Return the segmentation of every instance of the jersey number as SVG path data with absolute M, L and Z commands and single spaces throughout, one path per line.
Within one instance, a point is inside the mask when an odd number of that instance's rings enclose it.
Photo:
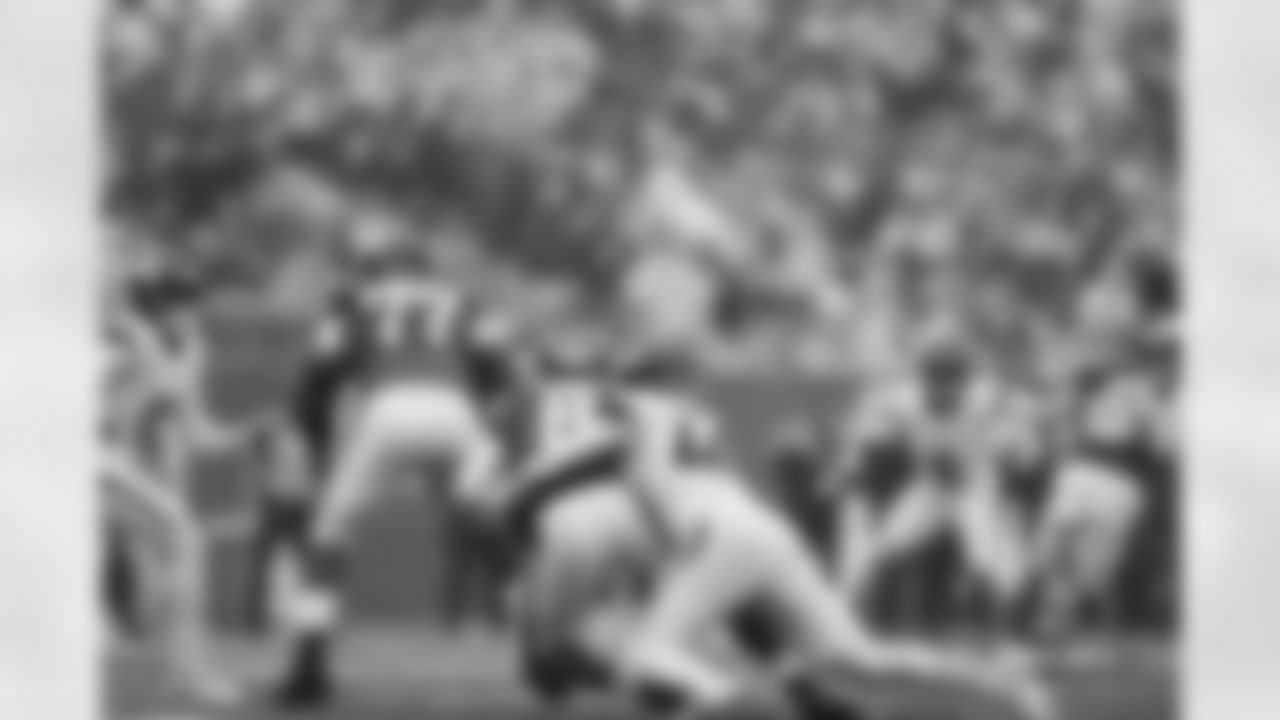
M 609 433 L 610 421 L 607 404 L 603 398 L 586 388 L 564 390 L 556 394 L 544 404 L 539 418 L 540 450 L 544 455 L 561 457 L 571 454 L 603 439 Z
M 443 343 L 452 324 L 455 308 L 453 297 L 439 287 L 425 285 L 397 283 L 381 288 L 371 296 L 371 303 L 375 313 L 379 343 L 388 348 L 400 348 L 420 344 L 429 345 Z

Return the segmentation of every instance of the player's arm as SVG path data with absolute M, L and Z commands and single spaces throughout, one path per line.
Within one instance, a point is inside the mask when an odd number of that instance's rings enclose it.
M 706 423 L 682 423 L 688 416 L 676 417 L 664 412 L 661 404 L 654 406 L 651 398 L 629 398 L 617 397 L 617 412 L 624 472 L 622 476 L 630 488 L 648 527 L 659 545 L 668 549 L 679 549 L 684 541 L 663 510 L 664 485 L 677 473 L 679 463 L 696 462 L 702 458 L 690 457 L 687 453 L 693 449 L 688 443 L 706 440 L 714 444 L 703 447 L 710 453 L 721 452 L 719 427 L 708 414 Z
M 530 424 L 530 440 L 523 451 L 516 454 L 516 463 L 506 481 L 497 484 L 487 501 L 488 506 L 519 524 L 548 499 L 576 484 L 617 476 L 623 469 L 627 451 L 626 437 L 617 424 L 600 417 L 595 395 L 571 391 L 558 396 L 525 421 Z
M 611 428 L 602 428 L 597 434 L 588 439 L 584 439 L 570 451 L 535 458 L 516 473 L 511 500 L 514 504 L 534 503 L 544 497 L 556 493 L 580 479 L 592 479 L 606 473 L 609 466 L 621 466 L 626 449 L 626 445 L 623 434 Z

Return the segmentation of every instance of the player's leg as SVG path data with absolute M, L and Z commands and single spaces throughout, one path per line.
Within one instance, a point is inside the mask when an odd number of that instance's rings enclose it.
M 480 586 L 485 573 L 500 559 L 493 555 L 493 532 L 453 500 L 448 481 L 460 472 L 461 452 L 447 452 L 442 447 L 438 457 L 424 459 L 429 474 L 427 491 L 423 495 L 427 504 L 426 511 L 432 519 L 433 537 L 431 552 L 435 555 L 439 582 L 438 621 L 446 631 L 464 634 L 478 631 L 485 625 L 486 599 Z
M 596 651 L 602 654 L 614 653 L 612 662 L 622 686 L 663 710 L 681 709 L 700 714 L 709 713 L 738 704 L 749 689 L 744 679 L 718 663 L 700 648 L 699 636 L 711 629 L 725 626 L 737 605 L 745 601 L 746 588 L 743 584 L 745 559 L 734 547 L 712 533 L 701 547 L 689 550 L 692 554 L 675 562 L 663 573 L 651 602 L 640 619 L 630 642 L 610 647 L 604 642 Z
M 1042 623 L 1047 629 L 1060 629 L 1073 622 L 1086 604 L 1103 602 L 1109 585 L 1116 575 L 1144 509 L 1144 501 L 1137 483 L 1117 470 L 1093 462 L 1079 461 L 1064 467 L 1047 511 L 1035 549 L 1037 565 L 1045 594 Z
M 877 564 L 877 532 L 879 519 L 872 502 L 858 494 L 852 494 L 842 500 L 838 513 L 837 525 L 836 576 L 837 585 L 849 608 L 859 611 L 865 610 L 868 599 L 867 595 Z
M 369 398 L 355 413 L 344 437 L 340 439 L 337 454 L 306 527 L 305 580 L 294 590 L 281 617 L 288 655 L 286 674 L 278 692 L 280 701 L 292 705 L 309 705 L 326 702 L 331 692 L 331 659 L 333 638 L 341 619 L 341 584 L 349 533 L 377 492 L 383 468 L 398 434 L 396 416 L 388 410 L 393 399 L 383 391 Z
M 596 557 L 576 551 L 565 552 L 553 545 L 540 543 L 537 553 L 528 560 L 524 570 L 514 583 L 511 617 L 521 651 L 521 666 L 526 683 L 544 700 L 553 703 L 563 701 L 582 689 L 605 684 L 609 673 L 602 659 L 591 652 L 594 636 L 584 620 L 592 611 L 592 604 L 600 601 L 595 592 L 602 581 L 600 576 L 611 569 L 598 562 Z
M 935 614 L 928 611 L 938 598 L 927 596 L 926 588 L 918 587 L 922 582 L 936 579 L 922 576 L 919 555 L 951 527 L 954 514 L 954 499 L 940 483 L 928 476 L 919 476 L 910 480 L 897 497 L 885 508 L 883 517 L 878 521 L 869 551 L 872 555 L 867 582 L 877 599 L 888 600 L 887 606 L 877 604 L 876 608 L 887 607 L 893 622 L 910 624 L 930 621 Z M 888 583 L 877 588 L 876 583 Z
M 526 668 L 532 686 L 551 699 L 605 683 L 616 642 L 599 643 L 598 621 L 622 605 L 638 603 L 652 582 L 655 561 L 654 548 L 629 494 L 619 486 L 601 485 L 582 489 L 557 501 L 538 517 L 535 552 L 524 559 L 523 570 L 516 582 L 515 622 L 529 663 Z M 609 652 L 598 653 L 593 648 L 605 647 Z
M 826 716 L 858 717 L 862 707 L 861 687 L 892 687 L 901 683 L 922 683 L 975 703 L 993 703 L 1018 717 L 1047 712 L 1048 703 L 1039 684 L 1014 668 L 951 655 L 938 649 L 889 642 L 872 636 L 855 615 L 848 612 L 835 588 L 823 575 L 816 561 L 806 553 L 802 544 L 782 527 L 771 527 L 763 520 L 751 532 L 742 534 L 741 541 L 753 558 L 759 592 L 773 604 L 793 633 L 794 663 L 790 675 L 790 687 L 801 707 L 818 708 Z
M 293 598 L 287 631 L 292 649 L 291 668 L 280 691 L 281 700 L 289 704 L 314 704 L 326 701 L 332 686 L 331 660 L 333 636 L 341 620 L 342 608 L 340 591 L 350 533 L 393 476 L 389 471 L 403 465 L 407 459 L 419 457 L 442 445 L 442 417 L 438 393 L 417 385 L 390 385 L 373 395 L 358 414 L 341 448 L 309 529 L 309 553 L 306 581 Z
M 265 486 L 257 504 L 255 522 L 249 545 L 249 586 L 246 593 L 248 605 L 245 615 L 250 628 L 259 631 L 277 628 L 287 609 L 286 598 L 291 597 L 298 584 L 293 579 L 302 577 L 306 567 L 309 527 L 315 499 L 317 469 L 323 466 L 322 434 L 306 432 L 311 428 L 298 427 L 292 422 L 280 422 L 260 436 L 257 448 L 263 476 L 260 480 Z
M 309 499 L 300 495 L 273 495 L 263 500 L 253 545 L 251 576 L 253 584 L 249 597 L 252 604 L 249 615 L 253 628 L 277 630 L 288 621 L 290 610 L 299 594 L 305 591 L 309 557 L 308 530 L 312 508 Z
M 1126 475 L 1114 474 L 1105 482 L 1100 482 L 1088 496 L 1089 516 L 1093 530 L 1089 536 L 1091 540 L 1083 550 L 1080 568 L 1084 585 L 1109 604 L 1114 598 L 1119 571 L 1132 546 L 1133 542 L 1147 509 L 1147 499 L 1142 493 L 1141 487 L 1135 479 Z
M 165 615 L 162 628 L 164 646 L 185 683 L 205 700 L 224 701 L 234 699 L 234 688 L 215 667 L 210 647 L 208 628 L 205 547 L 198 525 L 179 498 L 163 490 L 158 479 L 148 477 L 141 467 L 123 454 L 115 453 L 106 460 L 105 475 L 108 512 L 127 525 L 137 529 L 140 535 L 153 540 L 151 556 L 157 558 L 160 586 L 165 596 Z
M 1011 620 L 1030 573 L 1026 539 L 1022 537 L 1014 510 L 1000 493 L 998 484 L 993 483 L 975 483 L 964 489 L 958 500 L 956 527 L 964 560 L 970 608 L 977 615 L 972 619 L 988 624 Z

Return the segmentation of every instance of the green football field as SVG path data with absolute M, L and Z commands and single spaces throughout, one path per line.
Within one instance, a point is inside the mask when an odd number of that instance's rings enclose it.
M 304 720 L 450 720 L 457 718 L 527 719 L 640 720 L 637 712 L 602 698 L 589 698 L 568 709 L 542 707 L 524 693 L 515 678 L 510 653 L 496 640 L 450 640 L 412 628 L 388 628 L 360 630 L 344 638 L 339 669 L 343 679 L 343 697 L 326 711 L 293 715 Z M 1177 672 L 1166 653 L 1129 648 L 1130 652 L 1113 652 L 1046 663 L 1065 713 L 1064 720 L 1171 720 L 1177 716 Z M 234 711 L 216 711 L 185 704 L 165 681 L 163 669 L 156 660 L 139 651 L 118 657 L 110 666 L 109 696 L 112 720 L 283 720 L 289 714 L 252 704 Z M 997 720 L 1008 715 L 948 697 L 929 697 L 929 688 L 864 688 L 871 720 Z M 222 655 L 239 676 L 253 683 L 271 676 L 275 660 L 270 652 L 249 642 L 226 641 Z

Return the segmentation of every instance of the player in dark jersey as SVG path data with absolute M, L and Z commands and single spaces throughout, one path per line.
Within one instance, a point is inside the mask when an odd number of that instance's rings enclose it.
M 297 565 L 307 576 L 317 562 L 309 535 L 316 503 L 329 472 L 343 417 L 362 385 L 367 382 L 375 363 L 371 321 L 355 286 L 337 292 L 308 329 L 302 359 L 285 398 L 285 419 L 278 431 L 280 445 L 292 443 L 306 468 L 304 477 L 291 482 L 269 483 L 264 496 L 259 533 L 254 544 L 256 574 L 265 580 L 274 559 Z M 328 589 L 319 578 L 312 577 L 293 599 L 287 612 L 289 625 L 285 630 L 290 646 L 289 668 L 279 692 L 281 701 L 295 705 L 322 701 L 328 694 L 328 638 L 336 619 L 326 610 Z M 282 478 L 286 475 L 273 467 L 272 477 Z
M 666 702 L 719 717 L 733 717 L 775 706 L 769 688 L 800 703 L 815 700 L 816 672 L 803 659 L 820 655 L 852 674 L 884 672 L 955 684 L 1006 699 L 1028 713 L 1051 713 L 1051 704 L 1036 679 L 1012 668 L 988 666 L 932 649 L 904 647 L 870 638 L 861 620 L 842 609 L 838 594 L 791 523 L 721 456 L 714 452 L 685 453 L 687 448 L 715 448 L 706 441 L 715 435 L 679 380 L 667 380 L 668 369 L 640 381 L 636 377 L 623 388 L 622 438 L 605 434 L 624 444 L 630 456 L 620 481 L 578 486 L 599 489 L 601 503 L 612 496 L 616 514 L 582 515 L 560 550 L 569 556 L 584 551 L 593 560 L 574 569 L 603 578 L 639 559 L 641 584 L 626 600 L 632 614 L 621 619 L 622 632 L 591 631 L 588 611 L 581 641 L 606 669 L 616 689 L 649 697 L 658 690 Z M 736 668 L 697 643 L 709 633 L 741 631 L 742 610 L 753 607 L 778 623 L 779 632 L 768 644 L 798 665 L 782 667 L 762 657 L 764 673 L 746 681 Z M 848 703 L 840 702 L 841 712 L 855 712 Z M 538 529 L 549 533 L 554 527 L 549 522 Z M 588 448 L 610 447 L 583 443 Z
M 482 472 L 490 457 L 488 438 L 471 398 L 460 382 L 457 342 L 465 321 L 461 296 L 413 268 L 384 271 L 339 295 L 317 327 L 313 345 L 291 396 L 292 419 L 322 486 L 305 514 L 309 589 L 296 614 L 291 668 L 279 693 L 287 704 L 321 703 L 330 695 L 329 638 L 340 614 L 336 589 L 349 530 L 383 487 L 389 465 L 407 462 L 447 462 L 458 473 Z

